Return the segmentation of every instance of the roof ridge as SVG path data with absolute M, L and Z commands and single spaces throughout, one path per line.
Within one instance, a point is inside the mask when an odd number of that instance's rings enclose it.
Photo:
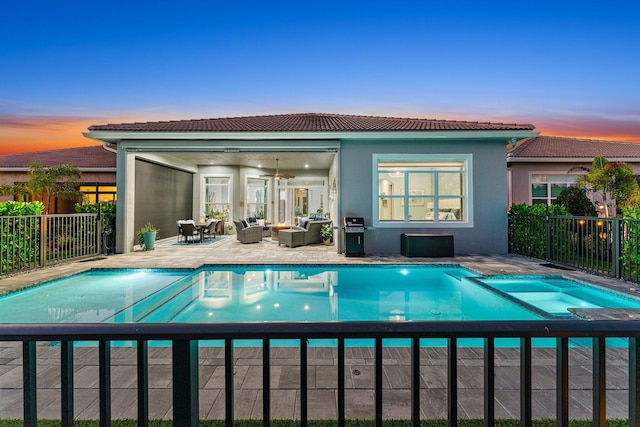
M 479 121 L 444 119 L 431 118 L 409 117 L 370 115 L 347 114 L 333 113 L 319 113 L 307 112 L 305 113 L 288 113 L 264 115 L 255 115 L 227 117 L 204 118 L 194 119 L 170 120 L 148 121 L 144 122 L 138 121 L 114 124 L 116 123 L 111 123 L 104 125 L 94 125 L 89 127 L 90 130 L 95 127 L 118 126 L 146 125 L 161 124 L 193 123 L 213 121 L 236 120 L 254 119 L 308 117 L 339 118 L 368 119 L 379 120 L 397 120 L 417 122 L 428 122 L 437 123 L 460 124 L 495 125 L 506 126 L 526 126 L 532 129 L 536 127 L 532 124 L 520 124 L 513 122 L 509 123 L 486 121 Z
M 0 154 L 0 156 L 23 155 L 34 155 L 44 153 L 50 153 L 53 151 L 57 152 L 74 150 L 100 147 L 104 146 L 101 144 L 96 144 L 92 145 L 74 147 L 56 148 L 48 150 L 28 151 L 14 153 Z

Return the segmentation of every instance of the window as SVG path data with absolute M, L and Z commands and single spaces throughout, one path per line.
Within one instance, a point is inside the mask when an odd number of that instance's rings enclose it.
M 569 175 L 565 174 L 561 175 L 533 174 L 531 177 L 531 200 L 532 204 L 545 204 L 550 205 L 553 200 L 559 195 L 561 191 L 575 183 L 579 176 L 575 175 Z
M 83 204 L 86 203 L 92 204 L 97 203 L 114 203 L 116 200 L 116 186 L 113 184 L 85 184 L 80 185 L 79 189 L 83 194 L 84 199 Z
M 246 193 L 246 218 L 253 217 L 262 219 L 266 219 L 267 209 L 267 195 L 268 181 L 267 179 L 253 178 L 247 178 Z
M 229 221 L 230 199 L 230 177 L 205 177 L 205 201 L 204 212 L 212 216 L 218 216 L 214 214 L 222 214 L 225 221 Z
M 469 224 L 471 220 L 469 211 L 470 201 L 469 183 L 471 155 L 468 155 L 432 156 L 408 155 L 404 156 L 374 155 L 374 169 L 377 175 L 375 181 L 377 185 L 376 202 L 374 206 L 374 213 L 379 225 L 401 224 L 405 225 L 415 223 L 420 225 L 445 223 L 449 224 L 462 223 Z

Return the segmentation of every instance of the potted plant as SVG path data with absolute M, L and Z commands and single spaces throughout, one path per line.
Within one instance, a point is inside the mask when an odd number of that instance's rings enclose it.
M 144 250 L 153 250 L 155 245 L 155 241 L 157 237 L 157 233 L 160 230 L 154 226 L 148 221 L 137 233 L 138 243 Z
M 331 225 L 332 224 L 327 223 L 322 225 L 320 232 L 322 238 L 325 245 L 330 245 L 333 237 L 333 229 Z

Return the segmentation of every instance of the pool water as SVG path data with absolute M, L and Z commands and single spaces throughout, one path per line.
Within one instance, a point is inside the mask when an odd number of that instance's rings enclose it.
M 361 321 L 538 319 L 540 316 L 482 287 L 461 279 L 477 275 L 460 267 L 394 266 L 381 267 L 325 266 L 302 267 L 296 266 L 228 266 L 204 268 L 195 271 L 175 270 L 139 270 L 133 269 L 93 270 L 0 298 L 0 322 L 9 323 L 180 322 L 258 322 L 281 321 Z
M 478 278 L 476 281 L 487 286 L 505 297 L 514 299 L 532 310 L 540 313 L 545 316 L 561 318 L 571 317 L 572 313 L 567 310 L 571 308 L 589 309 L 610 308 L 640 308 L 640 301 L 631 296 L 560 277 L 512 276 L 502 277 Z
M 640 307 L 640 301 L 618 296 L 609 291 L 557 278 L 547 278 L 523 276 L 486 278 L 456 265 L 298 266 L 226 266 L 209 266 L 195 270 L 169 269 L 95 269 L 0 297 L 0 323 L 43 323 L 186 322 L 357 321 L 408 321 L 539 320 L 569 315 L 566 307 Z M 432 340 L 426 340 L 435 345 L 441 345 Z

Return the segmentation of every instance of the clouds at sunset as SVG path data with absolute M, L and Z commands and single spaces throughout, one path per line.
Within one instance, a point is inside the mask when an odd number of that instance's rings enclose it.
M 120 123 L 136 121 L 151 121 L 172 119 L 168 117 L 149 118 L 145 119 L 120 117 L 97 117 L 93 118 L 66 116 L 0 115 L 0 154 L 8 154 L 29 151 L 37 151 L 95 145 L 96 141 L 85 138 L 82 134 L 91 125 L 111 123 Z M 536 115 L 529 116 L 525 113 L 519 112 L 517 117 L 500 116 L 484 117 L 480 114 L 471 115 L 466 112 L 457 116 L 449 112 L 446 116 L 440 115 L 419 115 L 419 117 L 455 120 L 530 123 L 536 126 L 535 130 L 543 135 L 636 142 L 640 143 L 640 120 L 632 116 L 627 117 L 623 116 L 618 117 L 577 115 L 554 116 Z M 355 114 L 371 115 L 397 115 L 397 111 L 391 113 L 363 111 Z M 334 111 L 314 111 L 313 112 L 331 113 Z M 249 112 L 245 115 L 262 114 Z M 176 117 L 177 121 L 185 117 Z M 414 114 L 407 116 L 418 117 Z M 201 118 L 206 116 L 192 117 Z M 293 113 L 300 111 L 289 111 Z
M 81 117 L 21 116 L 0 115 L 0 154 L 6 154 L 29 151 L 37 151 L 93 145 L 97 142 L 85 138 L 82 134 L 91 124 L 95 124 L 97 120 Z

